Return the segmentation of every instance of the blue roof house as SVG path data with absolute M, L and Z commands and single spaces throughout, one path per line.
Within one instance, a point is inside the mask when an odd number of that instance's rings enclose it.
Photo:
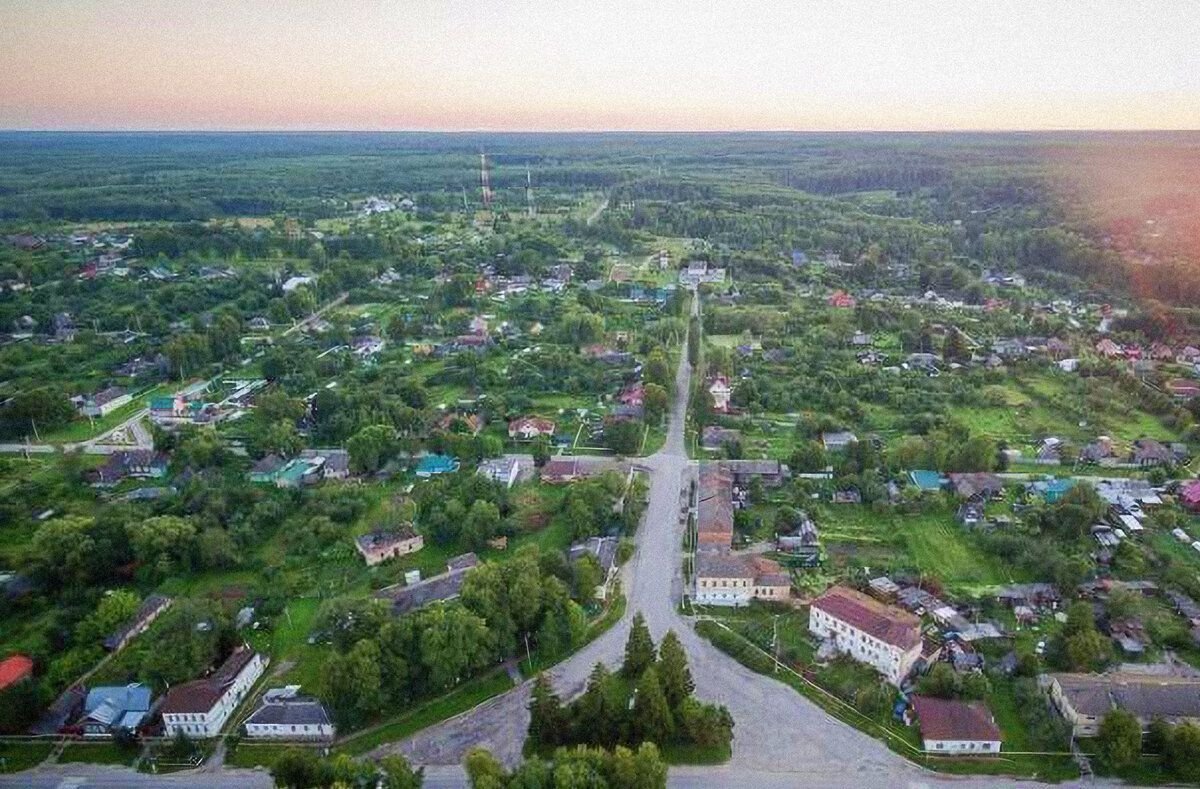
M 922 491 L 934 491 L 939 490 L 945 485 L 946 480 L 939 472 L 930 470 L 914 470 L 909 473 L 909 477 L 915 486 Z
M 1036 492 L 1042 496 L 1046 503 L 1053 504 L 1059 501 L 1074 485 L 1074 480 L 1069 478 L 1060 479 L 1055 478 L 1034 482 L 1033 487 Z
M 443 454 L 430 454 L 421 458 L 415 471 L 418 477 L 426 478 L 441 474 L 452 473 L 458 470 L 460 464 L 458 459 Z
M 139 726 L 151 707 L 151 688 L 138 682 L 123 686 L 102 686 L 91 689 L 86 696 L 80 725 L 85 736 L 109 736 L 121 729 L 133 731 Z

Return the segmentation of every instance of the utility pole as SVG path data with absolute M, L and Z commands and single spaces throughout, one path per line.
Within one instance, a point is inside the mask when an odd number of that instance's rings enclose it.
M 527 179 L 525 192 L 527 207 L 527 215 L 532 218 L 535 214 L 535 209 L 533 201 L 531 181 L 531 174 L 529 169 L 527 166 Z
M 774 661 L 773 672 L 778 673 L 779 658 L 778 639 L 778 614 L 773 616 L 773 639 L 772 643 L 774 654 Z

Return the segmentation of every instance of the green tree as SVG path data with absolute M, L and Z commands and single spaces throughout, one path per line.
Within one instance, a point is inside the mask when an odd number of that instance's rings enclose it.
M 360 725 L 380 710 L 383 702 L 382 683 L 380 668 L 381 653 L 378 644 L 371 640 L 365 639 L 355 644 L 347 654 L 335 656 L 327 662 L 322 676 L 323 686 L 321 696 L 329 705 L 335 717 L 341 725 L 352 727 Z
M 394 446 L 394 429 L 385 425 L 371 425 L 363 428 L 348 440 L 347 447 L 353 467 L 360 472 L 376 472 L 391 454 Z
M 1125 769 L 1136 764 L 1140 755 L 1142 737 L 1140 724 L 1133 714 L 1121 709 L 1114 709 L 1105 716 L 1099 728 L 1098 737 L 1098 754 L 1103 763 L 1115 770 Z
M 734 723 L 733 718 L 725 707 L 721 706 L 704 704 L 692 696 L 682 702 L 676 716 L 679 729 L 688 742 L 707 748 L 730 744 Z
M 586 553 L 571 564 L 572 588 L 572 597 L 581 604 L 591 603 L 595 598 L 596 590 L 604 580 L 604 571 L 599 562 L 593 555 Z
M 635 420 L 615 419 L 609 421 L 604 428 L 604 440 L 606 445 L 616 453 L 623 456 L 635 456 L 640 449 L 644 431 L 643 422 Z
M 414 769 L 405 757 L 397 754 L 383 757 L 379 762 L 379 771 L 377 789 L 422 789 L 424 775 L 423 768 Z
M 126 531 L 135 555 L 145 565 L 153 567 L 160 576 L 169 575 L 173 567 L 190 567 L 192 551 L 195 544 L 196 526 L 190 521 L 181 517 L 164 515 L 126 523 Z
M 428 684 L 434 690 L 445 690 L 457 684 L 488 663 L 491 652 L 489 645 L 489 635 L 485 621 L 461 606 L 436 606 L 421 612 L 420 653 Z
M 307 789 L 326 786 L 331 782 L 331 772 L 312 749 L 304 748 L 289 748 L 279 755 L 272 763 L 270 773 L 276 786 L 288 789 Z
M 546 464 L 551 456 L 550 439 L 544 435 L 539 435 L 533 441 L 531 447 L 531 451 L 535 467 L 540 468 Z
M 536 677 L 529 704 L 530 718 L 528 733 L 533 742 L 542 745 L 556 745 L 562 742 L 566 731 L 565 726 L 566 716 L 559 698 L 555 693 L 547 675 L 543 673 Z
M 955 698 L 960 694 L 961 686 L 958 675 L 948 663 L 938 661 L 918 682 L 918 689 L 920 694 L 939 698 L 950 699 Z
M 631 629 L 625 648 L 622 672 L 626 677 L 631 679 L 640 677 L 646 669 L 653 665 L 655 661 L 655 646 L 643 616 L 640 611 L 633 618 Z
M 125 590 L 114 590 L 102 597 L 95 610 L 76 626 L 75 635 L 76 642 L 80 644 L 97 644 L 131 618 L 138 610 L 140 601 L 137 595 Z
M 614 679 L 603 663 L 597 662 L 590 675 L 584 694 L 571 707 L 573 718 L 572 725 L 576 740 L 590 741 L 605 746 L 611 746 L 619 739 L 623 711 L 620 705 Z
M 501 516 L 498 508 L 493 502 L 482 500 L 476 500 L 469 509 L 466 520 L 463 526 L 462 535 L 468 546 L 475 550 L 480 550 L 486 546 L 487 541 L 496 535 L 501 523 Z
M 695 687 L 690 671 L 685 651 L 677 635 L 673 630 L 669 630 L 660 644 L 659 651 L 658 671 L 664 692 L 671 710 L 678 710 L 683 701 L 691 695 Z
M 464 764 L 472 789 L 504 789 L 508 784 L 506 771 L 501 763 L 485 749 L 476 747 L 470 750 L 465 756 Z
M 644 386 L 643 402 L 646 421 L 651 424 L 659 424 L 666 414 L 669 407 L 669 396 L 667 390 L 658 384 L 649 383 Z
M 674 732 L 674 720 L 655 667 L 650 665 L 642 674 L 636 686 L 632 717 L 632 721 L 635 734 L 640 740 L 663 744 L 670 742 Z
M 1200 782 L 1200 726 L 1187 721 L 1174 727 L 1165 749 L 1165 762 L 1177 779 L 1191 783 Z
M 669 363 L 665 354 L 661 349 L 657 348 L 648 355 L 645 365 L 643 376 L 647 385 L 654 384 L 666 391 L 670 391 L 672 384 L 672 378 Z

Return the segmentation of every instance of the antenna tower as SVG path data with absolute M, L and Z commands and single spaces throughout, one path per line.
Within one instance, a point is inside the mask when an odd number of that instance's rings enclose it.
M 481 152 L 480 156 L 481 168 L 480 172 L 481 188 L 483 204 L 485 210 L 489 210 L 492 202 L 492 194 L 487 166 L 486 154 Z

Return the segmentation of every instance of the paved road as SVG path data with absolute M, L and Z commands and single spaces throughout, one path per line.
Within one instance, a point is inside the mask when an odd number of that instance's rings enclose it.
M 0 775 L 0 787 L 27 789 L 137 789 L 153 787 L 157 789 L 270 789 L 274 785 L 267 771 L 236 769 L 224 769 L 219 772 L 209 773 L 192 771 L 167 775 L 155 775 L 139 773 L 129 768 L 76 763 L 51 766 L 12 775 Z M 427 784 L 433 787 L 448 787 L 456 784 Z

